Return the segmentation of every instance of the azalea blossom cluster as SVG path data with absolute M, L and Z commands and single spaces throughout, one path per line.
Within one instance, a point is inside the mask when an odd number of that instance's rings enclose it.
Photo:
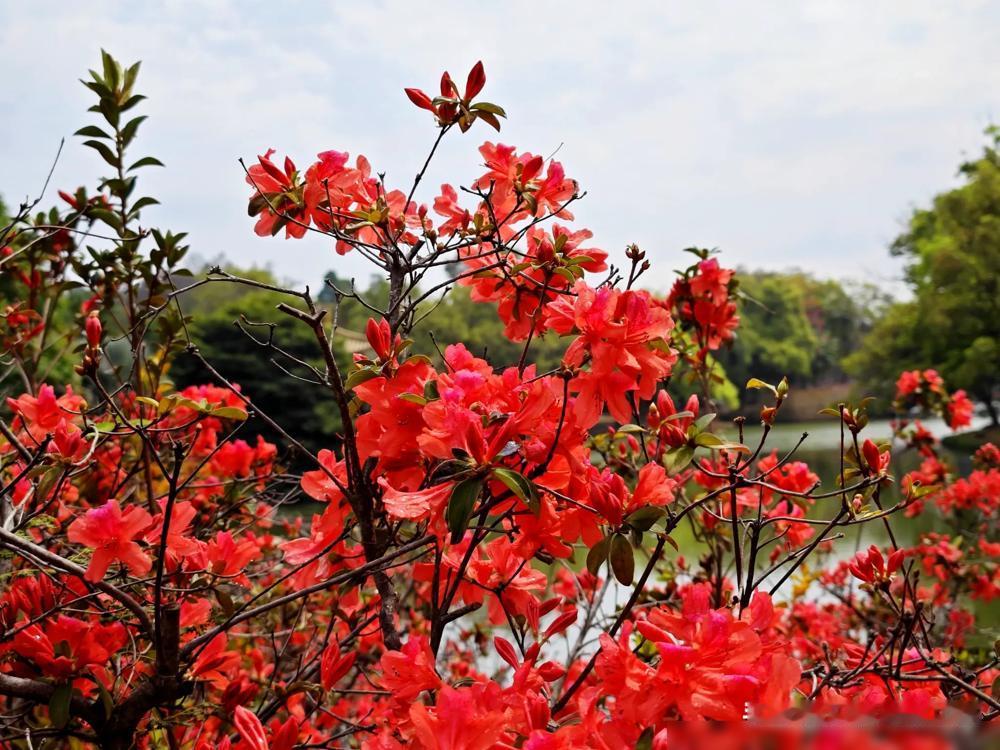
M 896 395 L 894 404 L 897 410 L 904 413 L 914 409 L 933 412 L 939 414 L 953 431 L 970 426 L 974 408 L 965 391 L 960 389 L 949 394 L 941 377 L 934 369 L 904 371 L 896 382 Z
M 7 583 L 0 593 L 0 730 L 4 742 L 50 737 L 90 747 L 267 750 L 343 746 L 368 750 L 668 748 L 712 725 L 779 722 L 801 739 L 803 713 L 835 731 L 845 719 L 939 721 L 952 709 L 986 720 L 997 718 L 997 656 L 982 638 L 982 609 L 998 597 L 1000 449 L 984 445 L 967 477 L 939 456 L 933 438 L 894 446 L 868 438 L 866 407 L 841 403 L 826 411 L 841 432 L 839 472 L 825 478 L 792 450 L 773 450 L 768 435 L 793 387 L 753 380 L 746 386 L 771 395 L 757 423 L 722 424 L 713 407 L 712 354 L 738 334 L 738 281 L 714 254 L 700 250 L 665 298 L 637 287 L 650 262 L 632 245 L 619 269 L 567 211 L 581 190 L 553 160 L 490 141 L 479 149 L 487 170 L 459 189 L 444 184 L 428 209 L 415 198 L 426 167 L 407 190 L 388 189 L 365 158 L 327 150 L 303 172 L 267 153 L 246 170 L 257 234 L 323 232 L 339 253 L 361 253 L 389 282 L 384 300 L 339 289 L 328 307 L 303 290 L 263 285 L 286 299 L 274 312 L 313 337 L 320 366 L 304 363 L 312 384 L 336 408 L 341 425 L 315 453 L 284 423 L 203 358 L 182 314 L 185 295 L 206 284 L 260 284 L 216 269 L 183 287 L 181 235 L 141 230 L 132 187 L 104 180 L 100 201 L 78 194 L 70 216 L 53 215 L 64 236 L 23 212 L 2 238 L 22 275 L 40 274 L 29 308 L 41 313 L 68 291 L 55 283 L 70 267 L 81 281 L 65 315 L 41 330 L 73 342 L 59 351 L 68 386 L 47 385 L 48 347 L 36 351 L 15 335 L 3 351 L 22 381 L 0 419 L 0 564 Z M 473 342 L 443 342 L 433 351 L 415 351 L 412 333 L 454 283 L 470 287 L 472 299 L 493 306 L 522 355 L 514 362 L 491 362 Z M 408 88 L 407 99 L 432 117 L 437 139 L 484 123 L 499 130 L 502 108 L 479 99 L 487 80 L 479 63 L 461 88 L 445 73 L 438 97 Z M 134 131 L 124 119 L 138 70 L 105 57 L 89 83 L 107 123 L 83 130 L 116 158 Z M 927 372 L 903 375 L 900 395 L 963 419 L 964 401 Z M 336 307 L 348 298 L 370 310 L 364 351 L 341 357 Z M 109 251 L 82 253 L 71 242 L 76 222 L 99 223 L 116 237 Z M 182 354 L 200 359 L 210 383 L 177 388 L 169 363 Z M 559 366 L 541 369 L 530 355 L 541 336 L 565 344 Z M 904 516 L 932 521 L 935 532 L 908 535 Z M 61 264 L 38 252 L 39 238 L 60 244 Z M 910 448 L 918 449 L 920 468 L 896 478 Z M 259 437 L 261 424 L 283 437 L 276 444 Z M 434 270 L 447 266 L 454 275 L 437 283 Z

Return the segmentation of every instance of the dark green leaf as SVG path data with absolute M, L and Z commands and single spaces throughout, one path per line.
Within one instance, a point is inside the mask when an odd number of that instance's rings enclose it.
M 140 198 L 131 205 L 131 209 L 129 213 L 129 217 L 135 217 L 142 208 L 153 205 L 159 205 L 160 203 L 156 198 L 145 196 Z
M 70 706 L 73 690 L 70 682 L 57 685 L 50 698 L 49 705 L 50 720 L 55 727 L 61 729 L 68 725 L 70 717 Z
M 610 537 L 604 537 L 589 550 L 586 560 L 586 567 L 591 574 L 597 576 L 605 562 L 607 561 L 610 547 Z
M 121 133 L 124 144 L 127 145 L 134 139 L 136 132 L 139 126 L 148 116 L 142 115 L 132 119 L 122 128 Z
M 664 454 L 663 461 L 665 467 L 669 473 L 674 474 L 678 473 L 686 469 L 693 459 L 695 452 L 694 448 L 688 445 L 683 445 Z
M 98 686 L 100 699 L 104 713 L 106 719 L 110 717 L 114 710 L 114 700 L 107 688 L 98 680 Z
M 508 468 L 499 467 L 492 470 L 492 476 L 504 484 L 523 502 L 535 513 L 539 513 L 540 505 L 537 491 L 532 483 L 528 479 L 518 472 Z
M 91 208 L 88 213 L 93 217 L 103 222 L 117 231 L 121 233 L 123 226 L 119 215 L 107 209 L 101 208 Z
M 139 168 L 147 166 L 165 166 L 159 159 L 151 156 L 147 156 L 140 159 L 130 166 L 127 171 L 132 171 Z
M 114 151 L 106 144 L 97 140 L 86 140 L 83 144 L 96 150 L 108 164 L 116 168 L 120 167 L 120 161 Z
M 630 514 L 624 519 L 626 524 L 640 532 L 648 531 L 665 513 L 665 509 L 657 506 L 648 506 L 639 509 Z
M 633 548 L 625 536 L 617 534 L 612 537 L 609 556 L 611 567 L 616 579 L 623 585 L 631 585 L 634 575 L 634 552 Z
M 77 130 L 74 135 L 91 138 L 102 138 L 110 140 L 113 140 L 113 136 L 108 134 L 100 128 L 94 125 L 88 125 Z
M 143 100 L 147 98 L 143 95 L 134 95 L 129 98 L 125 103 L 120 106 L 120 111 L 124 112 L 130 109 Z
M 469 478 L 457 484 L 453 490 L 446 511 L 446 520 L 448 528 L 452 535 L 451 543 L 455 544 L 461 541 L 469 524 L 475 504 L 481 494 L 482 486 L 482 480 L 477 478 Z

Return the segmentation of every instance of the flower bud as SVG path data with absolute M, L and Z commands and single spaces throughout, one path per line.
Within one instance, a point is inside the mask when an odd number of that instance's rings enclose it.
M 85 333 L 88 346 L 94 350 L 100 347 L 103 329 L 97 311 L 91 311 L 85 322 Z

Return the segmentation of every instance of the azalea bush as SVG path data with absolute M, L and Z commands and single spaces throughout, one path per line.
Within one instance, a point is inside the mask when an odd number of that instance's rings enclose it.
M 792 451 L 771 450 L 768 437 L 794 389 L 787 381 L 746 383 L 768 396 L 758 420 L 721 424 L 712 403 L 721 375 L 715 355 L 739 334 L 739 279 L 712 251 L 691 249 L 666 296 L 640 288 L 650 260 L 634 245 L 615 260 L 572 217 L 582 191 L 559 162 L 491 140 L 479 146 L 485 171 L 421 195 L 424 175 L 441 142 L 501 128 L 505 110 L 484 98 L 485 74 L 480 63 L 458 84 L 445 72 L 437 95 L 406 89 L 430 146 L 415 178 L 397 188 L 366 157 L 326 150 L 304 169 L 269 150 L 244 168 L 257 235 L 326 236 L 334 253 L 362 255 L 388 282 L 384 299 L 331 283 L 333 304 L 322 304 L 309 288 L 287 288 L 215 269 L 198 278 L 184 269 L 185 236 L 145 226 L 139 176 L 160 162 L 132 153 L 139 126 L 138 64 L 125 68 L 106 55 L 86 83 L 97 98 L 94 122 L 78 132 L 110 170 L 93 191 L 64 192 L 49 212 L 24 203 L 1 231 L 3 386 L 9 395 L 0 436 L 0 733 L 5 746 L 274 750 L 298 748 L 667 748 L 723 724 L 753 728 L 779 721 L 799 739 L 899 716 L 950 726 L 997 717 L 997 658 L 984 621 L 998 592 L 1000 449 L 984 444 L 966 477 L 941 457 L 935 437 L 913 418 L 935 412 L 957 429 L 969 424 L 972 405 L 931 371 L 904 373 L 899 382 L 897 438 L 892 445 L 868 438 L 866 404 L 835 404 L 825 412 L 840 431 L 840 470 L 826 483 Z M 305 381 L 335 407 L 342 427 L 313 455 L 279 413 L 267 413 L 201 355 L 189 332 L 184 297 L 209 284 L 238 284 L 284 295 L 271 320 L 238 322 L 261 350 L 260 365 L 296 389 Z M 429 351 L 413 351 L 413 331 L 433 327 L 433 306 L 458 284 L 497 312 L 520 357 L 495 363 L 473 353 L 491 342 L 441 342 Z M 348 301 L 369 310 L 367 349 L 346 363 L 336 355 L 339 305 Z M 204 385 L 175 389 L 169 367 L 180 356 L 197 358 L 207 377 Z M 561 341 L 562 364 L 542 372 L 532 361 L 533 344 Z M 315 354 L 306 360 L 281 347 L 288 328 L 309 331 Z M 935 532 L 911 538 L 907 517 L 933 516 Z M 919 469 L 896 477 L 896 462 L 909 451 L 920 456 Z M 254 424 L 281 436 L 275 445 L 255 436 Z M 924 727 L 910 738 L 927 744 L 942 738 Z M 316 511 L 308 521 L 294 510 L 307 500 Z

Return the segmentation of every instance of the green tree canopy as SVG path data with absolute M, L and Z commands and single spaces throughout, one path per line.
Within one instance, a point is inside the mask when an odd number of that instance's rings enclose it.
M 820 280 L 801 272 L 786 273 L 758 271 L 739 271 L 740 287 L 744 298 L 740 310 L 741 322 L 732 346 L 720 352 L 719 358 L 729 377 L 740 388 L 751 376 L 775 383 L 786 375 L 796 387 L 842 382 L 848 378 L 841 366 L 842 359 L 857 348 L 886 303 L 884 295 L 871 285 L 851 285 L 832 280 Z
M 961 165 L 962 186 L 937 194 L 930 208 L 914 210 L 906 230 L 892 244 L 891 253 L 905 259 L 905 277 L 913 292 L 913 299 L 893 306 L 865 341 L 861 350 L 847 361 L 850 371 L 863 380 L 891 383 L 901 369 L 932 367 L 938 370 L 951 388 L 961 388 L 986 405 L 995 424 L 999 418 L 992 402 L 1000 376 L 1000 249 L 1000 129 L 990 128 L 987 132 L 990 140 L 979 159 Z
M 183 296 L 184 311 L 193 318 L 189 326 L 192 338 L 202 354 L 222 375 L 240 384 L 242 389 L 260 408 L 282 425 L 295 427 L 295 433 L 308 449 L 332 448 L 337 442 L 340 423 L 336 408 L 326 388 L 290 378 L 279 370 L 279 366 L 302 378 L 313 378 L 309 370 L 265 345 L 269 338 L 269 327 L 253 323 L 274 323 L 273 344 L 281 350 L 322 370 L 322 360 L 312 333 L 305 325 L 275 310 L 277 303 L 290 301 L 285 295 L 248 286 L 220 281 L 202 286 Z M 212 382 L 211 376 L 194 356 L 180 354 L 171 366 L 170 375 L 179 389 L 192 384 Z M 232 274 L 275 285 L 277 281 L 270 271 L 259 269 L 229 269 Z M 259 434 L 272 441 L 284 443 L 280 436 L 260 421 L 248 423 L 244 437 Z M 338 348 L 337 353 L 342 365 L 348 364 L 349 358 Z M 246 334 L 252 334 L 261 343 L 257 343 Z

